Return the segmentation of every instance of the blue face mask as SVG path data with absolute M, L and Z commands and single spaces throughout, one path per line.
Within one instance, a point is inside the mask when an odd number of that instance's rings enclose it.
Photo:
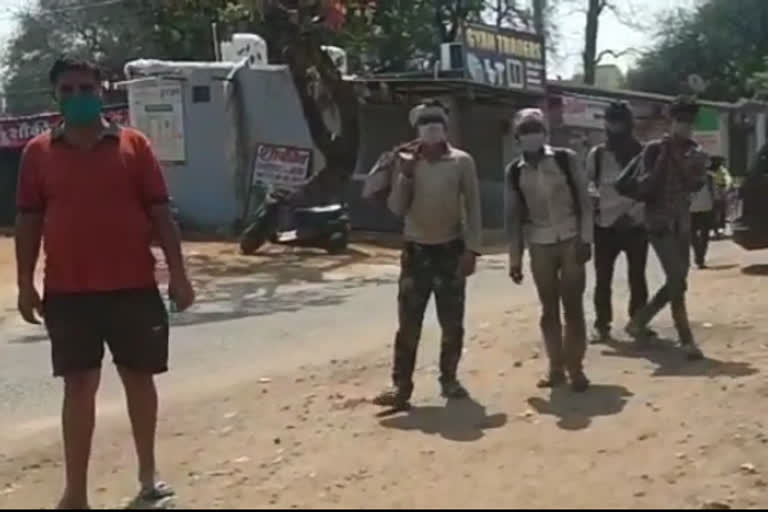
M 73 126 L 79 126 L 88 125 L 96 122 L 101 116 L 103 104 L 102 100 L 98 95 L 90 94 L 78 94 L 64 98 L 59 102 L 60 110 L 66 124 Z

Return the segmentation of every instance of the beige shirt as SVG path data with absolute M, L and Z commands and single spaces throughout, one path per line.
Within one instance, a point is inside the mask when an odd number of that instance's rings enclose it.
M 714 208 L 714 202 L 715 198 L 713 194 L 713 185 L 712 178 L 708 177 L 707 182 L 696 192 L 692 194 L 690 210 L 693 213 L 700 213 L 711 212 Z
M 416 164 L 412 178 L 407 178 L 396 171 L 388 203 L 390 210 L 398 216 L 404 217 L 404 238 L 409 241 L 427 245 L 443 244 L 462 238 L 470 250 L 479 252 L 481 247 L 481 232 L 482 228 L 479 184 L 474 160 L 468 153 L 449 146 L 449 151 L 439 160 L 432 162 L 422 159 Z
M 569 158 L 570 170 L 574 182 L 581 219 L 577 215 L 577 208 L 564 171 L 560 169 L 555 158 L 555 148 L 545 146 L 544 155 L 535 168 L 521 157 L 522 167 L 520 175 L 520 192 L 525 199 L 524 205 L 512 183 L 511 169 L 517 162 L 510 165 L 505 173 L 505 213 L 507 234 L 509 241 L 510 262 L 515 265 L 521 264 L 525 244 L 547 245 L 562 242 L 579 236 L 584 243 L 593 243 L 593 218 L 592 203 L 589 196 L 586 176 L 573 151 L 567 150 Z
M 639 226 L 643 226 L 644 218 L 644 204 L 619 194 L 615 187 L 615 183 L 623 169 L 612 152 L 602 146 L 601 153 L 602 158 L 599 183 L 596 183 L 596 178 L 598 147 L 593 147 L 587 158 L 587 174 L 590 184 L 590 188 L 597 192 L 599 204 L 599 215 L 595 223 L 601 227 L 608 228 L 614 225 L 620 217 L 627 215 Z

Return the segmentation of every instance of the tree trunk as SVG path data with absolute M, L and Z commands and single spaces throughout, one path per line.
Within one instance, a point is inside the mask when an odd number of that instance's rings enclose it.
M 589 0 L 588 10 L 586 16 L 585 44 L 583 56 L 584 78 L 584 83 L 590 85 L 594 85 L 596 78 L 596 71 L 597 41 L 599 25 L 599 18 L 604 5 L 602 0 Z
M 265 23 L 270 29 L 270 43 L 288 65 L 314 145 L 325 157 L 326 165 L 315 173 L 304 187 L 290 196 L 277 192 L 266 200 L 268 211 L 275 212 L 283 205 L 300 206 L 311 206 L 330 202 L 343 201 L 347 185 L 356 165 L 359 141 L 358 99 L 352 83 L 345 81 L 326 52 L 322 50 L 319 27 L 311 22 L 312 13 L 304 12 L 299 5 L 298 13 L 293 13 L 282 4 L 276 2 L 268 4 L 265 14 Z M 326 125 L 323 115 L 323 106 L 319 105 L 313 89 L 319 85 L 326 91 L 332 105 L 336 107 L 340 120 L 338 133 L 332 133 Z M 251 253 L 244 248 L 249 245 L 249 238 L 256 235 L 268 240 L 277 228 L 277 223 L 268 221 L 272 216 L 267 215 L 246 228 L 241 243 L 244 252 Z

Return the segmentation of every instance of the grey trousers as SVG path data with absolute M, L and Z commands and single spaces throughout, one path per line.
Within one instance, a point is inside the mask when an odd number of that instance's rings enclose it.
M 586 324 L 583 301 L 586 283 L 585 264 L 580 262 L 576 254 L 579 239 L 575 238 L 570 240 L 546 245 L 530 244 L 531 269 L 540 300 L 542 311 L 540 324 L 550 364 L 550 371 L 559 372 L 566 370 L 572 374 L 583 372 L 583 361 L 586 351 Z M 565 332 L 563 333 L 560 311 L 561 302 L 563 307 L 565 320 Z
M 690 264 L 690 231 L 681 226 L 676 226 L 669 229 L 649 233 L 650 242 L 656 253 L 666 277 L 665 283 L 657 292 L 647 305 L 637 312 L 632 321 L 637 325 L 643 327 L 647 326 L 653 319 L 667 304 L 671 305 L 672 316 L 681 344 L 691 344 L 695 342 L 690 326 L 687 311 L 685 296 L 687 288 L 687 280 Z

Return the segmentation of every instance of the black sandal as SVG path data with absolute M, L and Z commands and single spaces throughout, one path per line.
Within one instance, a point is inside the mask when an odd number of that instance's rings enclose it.
M 171 499 L 175 497 L 176 493 L 170 485 L 165 482 L 160 481 L 154 483 L 153 486 L 143 488 L 131 503 L 128 508 L 133 509 L 158 509 L 169 508 Z
M 459 381 L 455 380 L 447 383 L 442 384 L 442 396 L 447 399 L 452 400 L 460 400 L 469 398 L 470 394 L 462 385 Z
M 387 407 L 399 410 L 407 410 L 410 406 L 409 399 L 410 401 L 410 392 L 408 392 L 402 388 L 398 387 L 393 387 L 382 392 L 372 400 L 373 404 L 380 407 Z
M 539 389 L 556 388 L 563 386 L 567 383 L 567 379 L 564 372 L 550 372 L 548 375 L 538 381 L 537 386 Z

